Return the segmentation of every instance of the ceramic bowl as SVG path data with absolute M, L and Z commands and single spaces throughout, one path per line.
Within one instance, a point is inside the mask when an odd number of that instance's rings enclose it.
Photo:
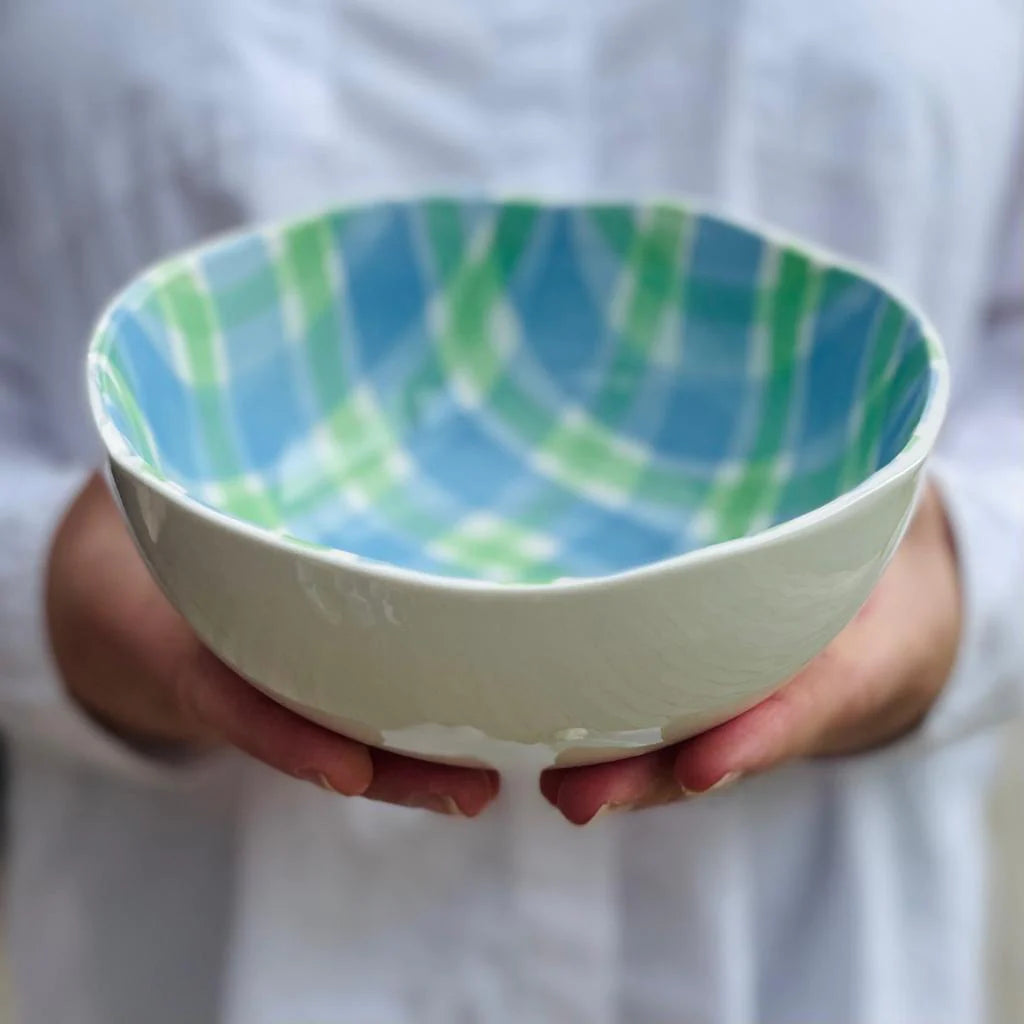
M 426 199 L 366 203 L 216 241 L 143 272 L 110 306 L 92 337 L 88 369 L 92 405 L 127 521 L 155 578 L 206 644 L 254 685 L 303 715 L 375 745 L 447 761 L 496 765 L 572 763 L 622 756 L 690 736 L 760 700 L 819 652 L 855 614 L 883 570 L 907 521 L 945 406 L 948 373 L 934 333 L 912 307 L 863 273 L 798 243 L 674 204 L 593 204 Z

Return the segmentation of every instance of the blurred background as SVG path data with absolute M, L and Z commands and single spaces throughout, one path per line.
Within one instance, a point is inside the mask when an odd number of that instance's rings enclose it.
M 1024 1020 L 1024 812 L 1024 723 L 1004 730 L 1002 767 L 998 782 L 991 795 L 990 824 L 994 837 L 990 895 L 992 913 L 988 965 L 994 1012 L 992 1024 L 1022 1024 Z M 51 1024 L 45 1021 L 21 1021 L 15 1016 L 16 992 L 12 992 L 3 941 L 3 931 L 0 927 L 0 1024 Z M 2 878 L 6 834 L 5 815 L 0 815 L 0 874 Z M 190 152 L 185 155 L 186 162 L 205 157 Z M 0 800 L 5 791 L 0 759 Z M 0 898 L 0 926 L 3 922 L 3 904 Z M 234 212 L 227 210 L 225 215 L 230 219 Z M 215 195 L 211 201 L 220 201 L 221 197 Z
M 1024 727 L 1016 726 L 1008 731 L 1004 743 L 1003 771 L 992 801 L 991 820 L 997 839 L 992 892 L 993 914 L 993 933 L 991 937 L 991 969 L 998 1010 L 997 1024 L 1016 1024 L 1024 1019 L 1024 814 Z
M 992 1024 L 1020 1024 L 1024 1019 L 1024 812 L 1024 724 L 1005 729 L 1002 773 L 992 796 L 990 812 L 991 825 L 996 838 L 991 892 L 993 928 L 990 938 L 990 975 L 994 996 L 995 1015 Z M 3 932 L 0 928 L 0 1024 L 19 1024 L 14 1015 L 14 1000 L 3 947 Z M 5 822 L 0 827 L 0 837 L 6 833 Z
M 1024 812 L 1024 724 L 1005 729 L 1002 773 L 992 796 L 990 812 L 991 826 L 996 837 L 991 894 L 993 927 L 990 939 L 990 975 L 995 1013 L 992 1024 L 1020 1024 L 1024 1019 Z M 26 1024 L 15 1019 L 14 1002 L 3 946 L 3 932 L 0 928 L 0 1024 Z M 0 827 L 0 838 L 6 833 L 5 822 Z

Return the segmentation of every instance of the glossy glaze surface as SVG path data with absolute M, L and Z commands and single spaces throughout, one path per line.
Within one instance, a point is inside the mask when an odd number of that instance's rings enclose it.
M 692 735 L 760 700 L 822 649 L 866 600 L 904 530 L 947 400 L 946 364 L 932 330 L 908 305 L 853 269 L 791 243 L 672 205 L 591 207 L 444 201 L 372 204 L 221 240 L 147 271 L 114 302 L 96 330 L 88 364 L 93 411 L 111 456 L 112 480 L 141 551 L 164 590 L 214 652 L 275 699 L 316 720 L 371 743 L 443 760 L 532 768 L 622 756 Z
M 430 574 L 523 583 L 608 575 L 761 530 L 817 508 L 861 483 L 908 444 L 929 393 L 929 356 L 920 323 L 879 287 L 847 271 L 723 221 L 672 206 L 553 206 L 435 201 L 377 204 L 336 211 L 277 230 L 254 232 L 169 262 L 141 278 L 113 312 L 96 347 L 97 383 L 105 411 L 147 469 L 213 509 L 303 542 Z

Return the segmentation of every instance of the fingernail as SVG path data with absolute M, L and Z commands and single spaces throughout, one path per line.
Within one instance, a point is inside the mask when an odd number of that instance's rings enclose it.
M 295 773 L 297 778 L 301 780 L 312 784 L 320 788 L 337 795 L 342 795 L 331 783 L 326 774 L 320 771 L 312 770 L 303 770 Z
M 322 773 L 318 773 L 317 781 L 321 788 L 337 795 L 340 795 L 338 791 L 331 783 L 326 774 Z
M 401 805 L 418 809 L 422 809 L 447 816 L 466 817 L 463 813 L 452 796 L 440 794 L 416 794 L 401 801 Z
M 630 801 L 625 803 L 608 803 L 602 804 L 594 814 L 588 820 L 581 822 L 572 822 L 582 827 L 586 827 L 596 822 L 600 819 L 611 813 L 625 812 L 633 810 L 636 805 Z
M 731 771 L 726 773 L 708 788 L 700 790 L 696 790 L 690 789 L 685 786 L 680 786 L 683 792 L 687 797 L 700 796 L 704 796 L 729 788 L 742 778 L 742 772 L 738 771 Z
M 731 771 L 723 775 L 707 792 L 714 792 L 728 788 L 738 782 L 742 778 L 743 773 L 739 771 Z

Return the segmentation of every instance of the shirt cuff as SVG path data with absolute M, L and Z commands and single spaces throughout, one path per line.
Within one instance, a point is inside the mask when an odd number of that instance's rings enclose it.
M 960 572 L 962 608 L 961 638 L 957 659 L 946 686 L 918 732 L 917 738 L 928 746 L 947 743 L 1024 714 L 1024 491 L 1024 469 L 972 467 L 936 456 L 931 465 L 931 475 L 940 492 L 955 541 Z
M 45 612 L 45 579 L 52 538 L 66 510 L 92 471 L 81 467 L 61 467 L 5 462 L 0 469 L 0 721 L 10 742 L 47 751 L 50 756 L 71 760 L 127 780 L 152 785 L 180 785 L 184 778 L 204 773 L 210 757 L 176 761 L 139 752 L 100 725 L 66 693 L 50 648 Z

